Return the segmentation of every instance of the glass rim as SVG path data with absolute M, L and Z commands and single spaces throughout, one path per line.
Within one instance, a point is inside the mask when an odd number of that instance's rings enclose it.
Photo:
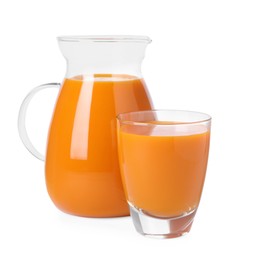
M 183 125 L 198 124 L 207 122 L 211 122 L 212 118 L 209 114 L 201 112 L 188 110 L 160 109 L 153 109 L 151 110 L 146 110 L 129 112 L 121 113 L 116 116 L 116 119 L 121 123 L 127 125 L 136 125 L 141 126 L 154 125 L 154 124 L 155 123 L 147 122 L 142 122 L 137 120 L 127 119 L 123 119 L 124 116 L 131 115 L 135 115 L 149 113 L 177 113 L 187 113 L 198 115 L 203 117 L 205 118 L 197 120 L 181 121 L 172 121 L 169 124 L 170 120 L 166 121 L 167 123 L 168 124 L 164 124 L 165 120 L 159 120 L 155 125 L 160 126 L 165 126 L 163 127 L 170 126 Z
M 131 43 L 144 43 L 148 44 L 151 43 L 152 40 L 147 36 L 141 35 L 68 35 L 64 36 L 58 36 L 57 39 L 60 42 L 95 42 L 99 43 L 99 42 L 103 43 L 107 42 L 108 43 L 118 42 Z

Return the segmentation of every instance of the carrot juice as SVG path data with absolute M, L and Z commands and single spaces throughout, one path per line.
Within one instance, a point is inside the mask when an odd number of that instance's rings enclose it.
M 208 155 L 210 133 L 208 127 L 201 125 L 183 125 L 175 126 L 173 122 L 165 122 L 154 121 L 148 122 L 148 126 L 142 126 L 144 122 L 134 125 L 121 125 L 118 129 L 119 157 L 123 184 L 129 204 L 148 215 L 160 218 L 168 218 L 183 215 L 195 210 L 198 206 L 200 199 L 205 177 Z
M 48 146 L 46 158 L 46 182 L 49 195 L 57 207 L 63 211 L 76 215 L 91 217 L 111 217 L 128 215 L 129 211 L 124 194 L 120 175 L 117 151 L 116 128 L 116 114 L 123 112 L 150 109 L 152 105 L 143 80 L 132 76 L 122 75 L 97 74 L 90 77 L 77 76 L 69 79 L 65 79 L 62 86 L 52 120 L 48 138 Z

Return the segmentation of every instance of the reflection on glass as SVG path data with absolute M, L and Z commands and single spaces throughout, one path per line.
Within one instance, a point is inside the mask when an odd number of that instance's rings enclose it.
M 88 155 L 89 134 L 89 130 L 90 112 L 92 100 L 93 85 L 93 81 L 89 80 L 91 81 L 87 81 L 83 82 L 79 96 L 76 108 L 76 111 L 74 120 L 72 136 L 71 143 L 71 148 L 70 153 L 71 159 L 75 159 L 86 160 Z

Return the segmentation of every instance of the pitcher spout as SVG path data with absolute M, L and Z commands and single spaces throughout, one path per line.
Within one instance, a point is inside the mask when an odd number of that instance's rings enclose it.
M 134 76 L 141 77 L 141 64 L 145 54 L 146 47 L 152 40 L 146 36 L 126 36 L 114 35 L 108 36 L 98 35 L 96 36 L 61 36 L 57 38 L 60 49 L 67 62 L 66 78 L 70 78 L 77 75 L 111 74 L 128 74 Z

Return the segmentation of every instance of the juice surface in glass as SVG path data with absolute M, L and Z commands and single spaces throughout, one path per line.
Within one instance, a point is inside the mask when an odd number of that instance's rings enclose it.
M 171 123 L 171 128 L 165 125 L 169 123 L 163 122 L 148 122 L 154 125 L 149 128 L 144 128 L 141 126 L 130 126 L 126 125 L 119 128 L 118 138 L 119 144 L 119 156 L 123 183 L 126 193 L 128 202 L 138 209 L 149 215 L 155 216 L 159 218 L 163 218 L 174 217 L 186 214 L 196 209 L 199 203 L 206 172 L 209 146 L 210 131 L 205 126 L 191 125 L 180 126 L 180 133 Z M 181 132 L 183 126 L 185 131 Z M 164 123 L 164 128 L 160 125 Z M 159 127 L 155 126 L 159 123 Z
M 96 217 L 106 217 L 123 216 L 129 214 L 128 206 L 124 194 L 119 169 L 117 149 L 116 130 L 116 115 L 122 112 L 150 109 L 152 106 L 143 80 L 132 76 L 124 75 L 97 74 L 90 77 L 92 78 L 79 76 L 64 80 L 57 102 L 49 131 L 47 152 L 46 159 L 46 181 L 48 192 L 55 205 L 63 211 L 69 213 L 81 216 Z

